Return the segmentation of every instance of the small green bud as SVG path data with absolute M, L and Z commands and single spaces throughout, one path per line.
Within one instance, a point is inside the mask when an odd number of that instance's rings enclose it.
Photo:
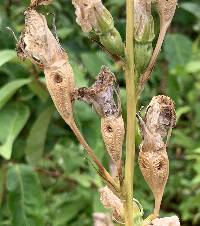
M 119 33 L 116 28 L 113 28 L 111 31 L 103 35 L 100 35 L 100 41 L 101 43 L 110 53 L 115 54 L 119 56 L 124 57 L 124 45 L 121 37 Z
M 143 44 L 139 42 L 136 42 L 135 45 L 135 61 L 136 69 L 138 73 L 139 74 L 143 73 L 147 67 L 153 52 L 153 50 L 152 43 L 149 43 Z
M 100 12 L 96 10 L 95 16 L 96 18 L 96 28 L 94 28 L 95 30 L 101 34 L 105 34 L 112 30 L 114 27 L 114 22 L 111 14 L 104 6 L 104 9 L 100 11 Z

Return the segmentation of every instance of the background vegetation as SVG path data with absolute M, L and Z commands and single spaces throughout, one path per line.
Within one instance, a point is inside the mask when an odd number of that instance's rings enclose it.
M 27 61 L 21 62 L 17 59 L 15 51 L 15 40 L 6 27 L 11 27 L 18 36 L 24 25 L 23 12 L 28 4 L 29 0 L 6 0 L 0 2 L 0 156 L 0 226 L 87 226 L 92 225 L 92 213 L 98 211 L 104 211 L 99 202 L 98 189 L 103 186 L 93 167 L 84 155 L 81 147 L 77 142 L 74 136 L 56 111 L 50 99 L 44 84 L 44 77 L 40 70 Z M 161 216 L 176 214 L 181 218 L 182 226 L 200 225 L 200 34 L 200 2 L 196 0 L 179 1 L 179 7 L 164 43 L 153 77 L 146 88 L 141 100 L 141 105 L 146 105 L 154 95 L 161 94 L 169 95 L 176 102 L 177 116 L 177 125 L 174 131 L 168 152 L 170 159 L 170 176 L 166 189 L 162 206 Z M 125 101 L 124 78 L 121 71 L 98 46 L 85 36 L 75 21 L 74 9 L 70 0 L 57 0 L 50 6 L 43 8 L 43 13 L 52 12 L 56 14 L 56 23 L 58 35 L 63 46 L 67 51 L 79 86 L 86 86 L 93 82 L 102 65 L 110 66 L 117 76 L 121 87 L 121 93 L 124 107 Z M 109 162 L 106 156 L 99 129 L 99 120 L 94 112 L 85 104 L 77 103 L 75 109 L 76 119 L 83 133 L 101 161 L 107 166 Z M 145 214 L 150 213 L 153 207 L 153 197 L 144 180 L 136 163 L 135 189 L 135 197 L 139 199 L 145 210 Z M 125 0 L 106 0 L 106 4 L 114 16 L 116 24 L 123 37 L 125 33 Z M 53 17 L 48 15 L 50 25 Z M 11 160 L 4 159 L 11 155 Z

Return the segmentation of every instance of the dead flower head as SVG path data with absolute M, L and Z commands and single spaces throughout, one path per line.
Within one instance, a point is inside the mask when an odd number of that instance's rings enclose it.
M 124 126 L 124 122 L 121 113 L 121 104 L 119 90 L 116 80 L 115 75 L 107 67 L 103 66 L 95 82 L 91 87 L 87 88 L 81 88 L 76 91 L 75 95 L 75 99 L 82 100 L 92 105 L 98 114 L 101 118 L 101 130 L 104 142 L 107 150 L 110 156 L 114 163 L 118 165 L 119 169 L 121 166 L 122 144 L 123 145 L 125 131 Z
M 58 67 L 68 61 L 67 54 L 63 50 L 60 45 L 57 41 L 48 27 L 46 19 L 42 14 L 37 13 L 37 11 L 29 9 L 25 13 L 25 27 L 21 35 L 17 44 L 17 51 L 18 55 L 21 59 L 28 58 L 35 64 L 39 66 L 44 68 L 51 67 Z
M 175 126 L 176 122 L 176 116 L 174 103 L 169 97 L 162 95 L 157 96 L 153 97 L 150 103 L 147 107 L 147 109 L 145 117 L 145 122 L 148 128 L 151 132 L 155 134 L 155 133 L 160 135 L 163 139 L 166 136 L 171 126 L 172 128 Z
M 92 105 L 93 107 L 100 117 L 117 116 L 121 114 L 121 105 L 119 95 L 119 89 L 117 84 L 116 81 L 115 75 L 111 72 L 109 68 L 102 66 L 101 70 L 98 76 L 97 77 L 95 82 L 91 87 L 87 88 L 86 87 L 80 88 L 75 92 L 74 98 L 80 100 L 84 101 Z M 115 96 L 116 95 L 117 102 L 116 104 Z

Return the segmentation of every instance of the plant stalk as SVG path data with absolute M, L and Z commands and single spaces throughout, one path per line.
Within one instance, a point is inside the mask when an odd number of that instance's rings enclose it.
M 134 170 L 135 148 L 135 137 L 136 105 L 137 103 L 135 82 L 134 65 L 134 7 L 134 0 L 126 0 L 126 46 L 125 48 L 127 64 L 125 69 L 126 91 L 127 116 L 127 120 L 126 143 L 126 151 L 125 174 L 125 183 L 124 181 L 125 196 L 126 198 L 124 203 L 125 213 L 125 226 L 133 226 L 133 182 Z

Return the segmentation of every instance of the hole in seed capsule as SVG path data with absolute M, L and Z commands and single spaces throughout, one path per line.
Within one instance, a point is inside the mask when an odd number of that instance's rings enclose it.
M 57 83 L 61 83 L 63 81 L 62 76 L 58 75 L 60 74 L 55 74 L 54 77 L 54 81 Z
M 109 124 L 106 128 L 109 133 L 113 132 L 112 128 Z
M 162 166 L 162 162 L 159 162 L 157 169 L 160 170 L 161 170 Z

